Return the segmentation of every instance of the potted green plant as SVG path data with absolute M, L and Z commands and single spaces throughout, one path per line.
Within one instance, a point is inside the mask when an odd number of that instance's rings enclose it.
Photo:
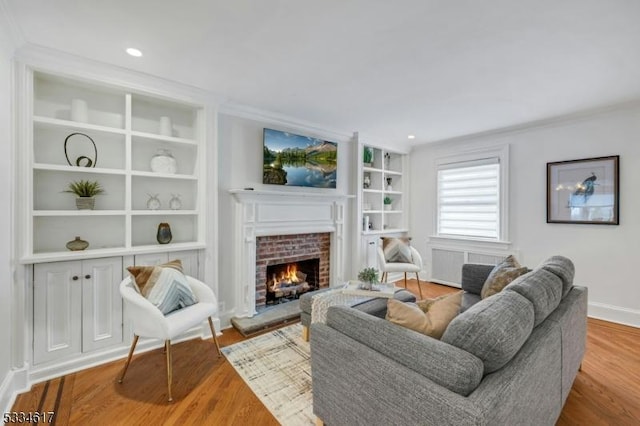
M 392 204 L 393 200 L 389 196 L 385 196 L 383 201 L 385 210 L 392 210 Z
M 358 275 L 358 280 L 362 282 L 361 287 L 367 290 L 371 290 L 373 284 L 378 282 L 378 270 L 372 267 L 368 267 L 361 270 Z
M 72 193 L 76 195 L 76 205 L 77 209 L 93 209 L 95 205 L 95 196 L 102 194 L 105 192 L 98 181 L 80 180 L 69 183 L 67 189 L 62 192 Z
M 363 152 L 363 162 L 365 166 L 372 166 L 373 160 L 373 152 L 372 148 L 368 147 L 364 147 Z

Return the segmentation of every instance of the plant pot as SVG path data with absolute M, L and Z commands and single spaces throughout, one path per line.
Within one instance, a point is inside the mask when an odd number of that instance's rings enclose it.
M 76 205 L 77 209 L 84 210 L 88 209 L 89 210 L 93 210 L 95 205 L 95 197 L 77 197 L 76 200 Z
M 384 210 L 388 211 L 392 210 L 392 204 L 384 204 Z

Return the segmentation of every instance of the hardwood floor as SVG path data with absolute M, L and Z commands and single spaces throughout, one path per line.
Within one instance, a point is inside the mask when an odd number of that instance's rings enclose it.
M 165 425 L 182 424 L 227 425 L 278 425 L 275 419 L 225 360 L 216 356 L 215 346 L 212 341 L 191 340 L 173 346 L 173 403 L 166 402 L 166 382 L 165 357 L 161 349 L 134 356 L 133 360 L 123 384 L 118 384 L 116 378 L 121 370 L 124 360 L 107 364 L 35 385 L 29 392 L 19 395 L 12 410 L 17 412 L 56 411 L 55 425 Z M 589 318 L 587 349 L 582 368 L 576 379 L 557 425 L 640 425 L 640 330 Z M 459 290 L 453 288 L 429 283 L 421 283 L 425 298 L 431 298 Z M 246 339 L 233 329 L 226 329 L 220 339 L 221 347 Z M 408 280 L 408 289 L 418 295 L 417 280 Z

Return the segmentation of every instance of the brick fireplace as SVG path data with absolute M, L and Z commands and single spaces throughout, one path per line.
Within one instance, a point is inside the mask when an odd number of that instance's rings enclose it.
M 300 234 L 261 236 L 256 239 L 256 289 L 255 294 L 256 302 L 256 308 L 263 306 L 268 302 L 277 301 L 286 296 L 293 298 L 298 297 L 301 293 L 324 287 L 328 287 L 330 282 L 330 255 L 331 233 L 304 233 Z M 307 286 L 293 285 L 276 293 L 268 283 L 273 283 L 272 275 L 276 274 L 278 265 L 300 265 L 306 278 Z M 309 262 L 318 259 L 316 264 Z M 267 273 L 271 267 L 271 275 Z
M 314 192 L 261 190 L 229 190 L 235 201 L 233 210 L 235 237 L 228 248 L 234 252 L 234 264 L 224 266 L 234 269 L 233 284 L 235 296 L 234 304 L 230 311 L 234 317 L 251 317 L 257 314 L 256 307 L 266 302 L 267 268 L 273 264 L 288 261 L 297 262 L 314 258 L 318 259 L 317 273 L 313 266 L 302 274 L 310 286 L 315 286 L 313 282 L 314 274 L 318 274 L 320 287 L 344 281 L 345 272 L 344 255 L 346 250 L 345 229 L 345 203 L 351 196 L 338 194 L 334 191 L 319 191 Z M 279 242 L 283 242 L 282 247 L 276 248 Z

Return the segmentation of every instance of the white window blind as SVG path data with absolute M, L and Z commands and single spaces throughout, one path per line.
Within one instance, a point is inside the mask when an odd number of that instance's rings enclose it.
M 438 235 L 444 235 L 500 239 L 500 167 L 499 158 L 495 157 L 469 162 L 445 164 L 439 166 L 437 175 L 438 219 Z

